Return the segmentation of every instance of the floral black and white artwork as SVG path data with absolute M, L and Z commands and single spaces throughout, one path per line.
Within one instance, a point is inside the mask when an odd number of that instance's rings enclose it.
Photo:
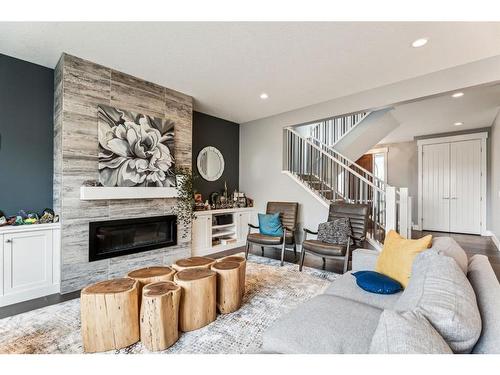
M 153 117 L 107 106 L 101 105 L 98 108 L 99 174 L 99 181 L 103 186 L 112 187 L 132 187 L 136 186 L 147 187 L 169 187 L 176 186 L 174 151 L 174 121 Z

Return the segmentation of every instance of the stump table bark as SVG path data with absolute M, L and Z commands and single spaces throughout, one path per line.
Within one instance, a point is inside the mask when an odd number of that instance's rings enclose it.
M 240 290 L 242 299 L 245 293 L 246 279 L 246 260 L 244 257 L 240 256 L 226 256 L 228 257 L 221 258 L 220 261 L 226 261 L 237 262 L 239 263 L 240 281 Z
M 84 288 L 81 293 L 81 328 L 84 352 L 100 352 L 124 348 L 139 341 L 138 296 L 138 281 L 128 278 L 120 278 L 97 283 Z
M 216 319 L 216 273 L 206 268 L 195 268 L 181 271 L 175 274 L 174 280 L 182 289 L 179 316 L 179 326 L 181 331 L 186 332 L 198 329 L 212 322 Z
M 164 281 L 172 281 L 174 276 L 175 272 L 171 267 L 165 266 L 154 266 L 152 267 L 148 267 L 135 270 L 128 273 L 127 277 L 134 279 L 138 281 L 139 309 L 140 312 L 140 306 L 142 295 L 142 290 L 144 286 L 148 284 L 153 283 Z
M 220 313 L 224 314 L 233 312 L 241 308 L 242 296 L 240 289 L 240 265 L 238 262 L 228 261 L 221 261 L 212 265 L 212 270 L 217 273 L 217 306 Z
M 156 351 L 165 350 L 176 342 L 179 336 L 178 327 L 178 320 L 179 306 L 181 295 L 181 288 L 172 281 L 164 281 L 147 284 L 143 289 L 142 301 L 140 319 L 140 337 L 141 341 L 146 348 L 151 351 Z
M 203 269 L 210 269 L 211 265 L 216 262 L 214 259 L 206 257 L 198 257 L 193 257 L 188 258 L 184 259 L 181 259 L 175 262 L 172 266 L 177 272 L 188 269 L 202 268 Z

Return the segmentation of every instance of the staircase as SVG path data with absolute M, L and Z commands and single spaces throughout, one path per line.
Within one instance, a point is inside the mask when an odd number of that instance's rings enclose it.
M 336 145 L 347 136 L 355 131 L 356 127 L 371 118 L 387 119 L 388 112 L 372 116 L 373 112 L 349 116 L 343 119 L 330 119 L 317 124 L 307 125 L 309 132 L 290 127 L 284 129 L 283 161 L 283 173 L 285 173 L 327 207 L 333 201 L 368 204 L 371 208 L 368 229 L 368 239 L 373 246 L 379 249 L 384 240 L 386 231 L 394 228 L 411 239 L 411 200 L 408 196 L 408 189 L 391 187 L 367 170 L 358 165 L 351 159 L 342 154 L 336 149 Z

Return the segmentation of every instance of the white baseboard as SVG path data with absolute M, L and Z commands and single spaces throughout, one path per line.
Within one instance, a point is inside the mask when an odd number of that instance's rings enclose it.
M 487 236 L 491 237 L 491 238 L 493 242 L 499 251 L 500 249 L 500 242 L 496 235 L 492 232 L 488 230 L 486 231 L 485 231 L 484 235 Z
M 421 227 L 417 224 L 413 224 L 412 227 L 413 230 L 420 231 L 422 230 Z

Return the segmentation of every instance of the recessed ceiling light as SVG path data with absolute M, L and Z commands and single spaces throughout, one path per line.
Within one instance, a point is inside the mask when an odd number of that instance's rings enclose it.
M 269 98 L 268 94 L 266 93 L 261 93 L 260 96 L 261 99 L 264 100 Z
M 412 47 L 417 48 L 421 47 L 427 44 L 428 40 L 427 38 L 419 38 L 412 43 Z
M 463 125 L 463 122 L 456 122 L 455 121 L 454 126 L 459 126 Z
M 458 98 L 464 96 L 464 93 L 462 92 L 457 92 L 453 94 L 452 95 L 453 98 Z

